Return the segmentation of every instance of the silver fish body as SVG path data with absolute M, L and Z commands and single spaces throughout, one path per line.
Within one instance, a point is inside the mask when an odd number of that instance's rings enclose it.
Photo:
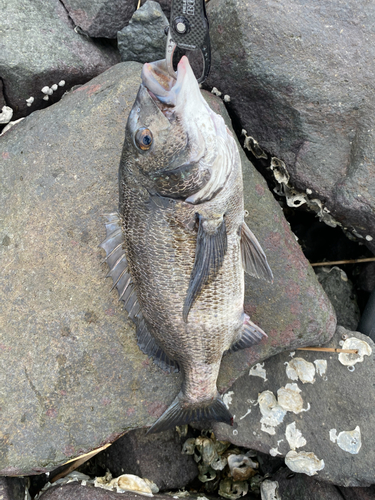
M 260 245 L 244 222 L 243 192 L 240 156 L 235 141 L 222 118 L 211 110 L 202 96 L 187 59 L 183 58 L 179 64 L 177 82 L 168 76 L 165 61 L 145 65 L 142 74 L 142 83 L 128 120 L 119 175 L 119 218 L 115 215 L 110 216 L 107 225 L 107 237 L 101 246 L 106 250 L 110 273 L 130 315 L 137 325 L 138 346 L 161 367 L 170 371 L 180 369 L 184 376 L 181 391 L 171 405 L 152 427 L 150 431 L 159 431 L 196 420 L 217 420 L 231 424 L 231 415 L 218 394 L 216 383 L 223 353 L 252 346 L 266 335 L 244 312 L 244 269 L 254 276 L 272 280 L 272 274 Z

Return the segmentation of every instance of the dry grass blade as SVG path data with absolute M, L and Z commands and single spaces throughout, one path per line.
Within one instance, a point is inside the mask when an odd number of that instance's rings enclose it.
M 312 267 L 324 266 L 328 266 L 344 264 L 352 264 L 370 262 L 375 262 L 375 256 L 370 258 L 355 259 L 349 260 L 331 261 L 314 263 L 310 263 Z
M 325 352 L 346 353 L 357 354 L 359 350 L 351 349 L 329 348 L 321 347 L 303 347 L 301 348 L 297 348 L 297 350 L 313 351 L 324 352 Z
M 91 458 L 107 448 L 112 444 L 107 442 L 107 444 L 86 454 L 82 455 L 79 457 L 66 462 L 66 464 L 72 464 L 61 472 L 55 476 L 50 480 L 50 483 L 53 483 L 69 474 L 71 472 L 77 469 L 81 465 Z

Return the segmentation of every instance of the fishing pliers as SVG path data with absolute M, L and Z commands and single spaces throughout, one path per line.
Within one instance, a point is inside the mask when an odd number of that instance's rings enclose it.
M 209 34 L 209 25 L 205 5 L 205 0 L 172 0 L 171 5 L 171 10 L 170 25 L 168 30 L 166 52 L 166 59 L 169 74 L 176 79 L 176 73 L 173 66 L 173 55 L 176 47 L 189 51 L 200 50 L 203 58 L 203 68 L 202 75 L 198 79 L 198 83 L 202 83 L 207 77 L 209 73 L 211 64 L 211 50 Z

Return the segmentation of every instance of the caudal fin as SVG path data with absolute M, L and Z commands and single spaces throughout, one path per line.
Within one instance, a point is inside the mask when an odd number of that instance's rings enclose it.
M 147 433 L 161 432 L 179 425 L 187 424 L 191 422 L 204 421 L 214 421 L 223 422 L 229 425 L 233 425 L 233 417 L 222 400 L 219 394 L 212 401 L 199 405 L 189 405 L 183 397 L 182 391 L 180 392 L 168 409 L 163 414 L 152 426 Z

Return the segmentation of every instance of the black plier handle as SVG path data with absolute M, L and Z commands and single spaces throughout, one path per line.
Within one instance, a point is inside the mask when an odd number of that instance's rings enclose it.
M 172 0 L 171 7 L 171 15 L 167 41 L 166 54 L 167 65 L 169 74 L 175 78 L 176 74 L 173 67 L 173 55 L 176 47 L 190 51 L 200 49 L 203 57 L 203 71 L 201 76 L 198 80 L 199 83 L 203 82 L 207 77 L 209 73 L 211 64 L 211 50 L 209 34 L 209 25 L 206 13 L 205 4 L 205 0 Z

